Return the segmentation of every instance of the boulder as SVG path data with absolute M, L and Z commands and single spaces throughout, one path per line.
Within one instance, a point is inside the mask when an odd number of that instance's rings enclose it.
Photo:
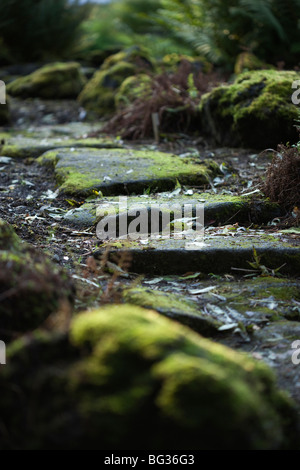
M 292 91 L 292 83 L 300 78 L 300 73 L 289 71 L 262 70 L 242 73 L 233 84 L 220 86 L 203 96 L 200 105 L 202 128 L 214 141 L 217 145 L 232 146 L 240 146 L 261 149 L 269 147 L 276 148 L 278 143 L 295 142 L 299 139 L 294 125 L 298 115 L 298 108 L 291 102 Z
M 95 73 L 91 80 L 87 84 L 79 96 L 78 99 L 81 105 L 85 107 L 88 111 L 93 112 L 97 115 L 102 116 L 111 115 L 115 110 L 115 96 L 122 83 L 126 78 L 135 74 L 136 70 L 134 65 L 124 62 L 120 62 L 114 65 L 109 69 L 103 70 L 101 69 Z
M 80 65 L 74 61 L 69 63 L 55 63 L 49 64 L 24 77 L 19 78 L 10 83 L 7 87 L 8 92 L 13 96 L 25 98 L 32 97 L 38 97 L 48 99 L 76 98 L 83 88 L 86 82 L 86 80 L 80 69 Z
M 293 404 L 287 395 L 277 389 L 273 374 L 267 366 L 245 355 L 201 337 L 187 328 L 159 315 L 153 311 L 126 304 L 110 306 L 78 315 L 71 323 L 69 334 L 48 333 L 39 331 L 12 344 L 7 351 L 7 364 L 0 378 L 1 393 L 0 412 L 0 449 L 133 449 L 244 449 L 290 449 L 295 445 L 297 437 Z
M 0 218 L 0 317 L 1 339 L 10 340 L 14 336 L 19 333 L 28 331 L 41 325 L 51 313 L 56 312 L 63 303 L 72 303 L 73 287 L 65 272 L 60 268 L 56 266 L 41 253 L 32 247 L 22 242 L 9 225 Z
M 101 67 L 87 84 L 79 96 L 79 103 L 89 111 L 101 116 L 112 115 L 115 110 L 115 96 L 118 92 L 124 80 L 127 78 L 148 70 L 153 70 L 153 65 L 147 55 L 138 48 L 132 48 L 122 51 L 107 58 Z

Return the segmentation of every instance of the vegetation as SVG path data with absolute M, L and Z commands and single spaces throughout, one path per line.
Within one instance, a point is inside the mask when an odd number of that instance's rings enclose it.
M 137 45 L 149 48 L 154 56 L 163 56 L 171 51 L 180 52 L 188 52 L 192 49 L 188 46 L 179 44 L 177 39 L 172 39 L 169 32 L 166 28 L 162 28 L 155 19 L 161 5 L 161 0 L 146 0 L 142 2 L 138 0 L 117 0 L 108 4 L 94 7 L 89 17 L 82 25 L 82 29 L 85 35 L 81 45 L 82 50 L 89 52 L 118 48 L 122 48 Z
M 270 63 L 284 62 L 288 66 L 295 66 L 299 60 L 300 43 L 299 22 L 300 0 L 162 0 L 115 0 L 102 5 L 80 4 L 79 0 L 25 0 L 21 2 L 14 0 L 3 0 L 0 5 L 0 33 L 1 55 L 7 58 L 8 54 L 16 60 L 42 60 L 55 57 L 60 58 L 75 49 L 78 57 L 87 57 L 87 54 L 137 45 L 147 47 L 154 56 L 160 57 L 173 52 L 195 55 L 205 55 L 211 62 L 233 70 L 236 58 L 240 53 L 247 52 L 253 53 L 261 60 Z
M 197 51 L 208 56 L 214 62 L 229 66 L 233 66 L 235 58 L 241 51 L 251 51 L 261 59 L 270 62 L 284 61 L 288 66 L 297 63 L 300 49 L 300 26 L 299 22 L 300 0 L 201 0 L 196 2 L 192 0 L 162 0 L 162 7 L 157 18 L 159 24 L 169 30 L 173 37 L 184 43 L 188 44 Z
M 292 146 L 279 145 L 277 150 L 274 154 L 272 162 L 269 166 L 263 188 L 264 193 L 273 201 L 277 202 L 288 210 L 294 209 L 293 213 L 296 223 L 299 224 L 300 215 L 299 211 L 300 199 L 299 193 L 300 189 L 300 150 L 299 145 Z
M 124 138 L 136 139 L 137 138 L 152 137 L 153 133 L 152 114 L 158 113 L 160 124 L 160 133 L 194 131 L 198 129 L 199 118 L 198 107 L 202 94 L 206 92 L 213 86 L 217 84 L 217 75 L 214 73 L 194 73 L 192 65 L 188 62 L 184 60 L 175 74 L 164 73 L 154 77 L 153 81 L 144 88 L 144 93 L 140 90 L 140 95 L 133 101 L 131 105 L 120 111 L 109 121 L 104 130 L 109 133 L 118 133 Z M 149 94 L 149 85 L 152 91 Z
M 79 4 L 78 0 L 22 0 L 21 2 L 17 0 L 2 0 L 0 3 L 0 38 L 2 38 L 3 44 L 14 61 L 19 61 L 46 60 L 61 57 L 66 57 L 79 36 L 79 27 L 84 17 L 88 14 L 89 8 L 87 5 L 83 6 Z

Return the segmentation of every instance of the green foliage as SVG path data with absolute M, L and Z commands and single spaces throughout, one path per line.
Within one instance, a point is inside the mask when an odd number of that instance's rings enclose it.
M 236 56 L 241 52 L 247 50 L 256 54 L 260 59 L 275 62 L 281 60 L 285 61 L 288 65 L 295 65 L 300 48 L 300 26 L 299 22 L 300 0 L 201 0 L 197 1 L 191 0 L 161 0 L 163 8 L 158 13 L 156 20 L 160 25 L 170 31 L 173 36 L 184 43 L 189 44 L 199 52 L 206 55 L 209 59 L 217 63 L 227 64 L 232 66 Z
M 87 6 L 80 6 L 78 0 L 1 0 L 0 5 L 0 36 L 3 40 L 5 45 L 15 60 L 40 60 L 57 58 L 62 57 L 68 53 L 78 37 L 79 26 L 90 8 Z
M 84 34 L 84 37 L 81 43 L 81 49 L 89 51 L 96 50 L 105 50 L 116 47 L 125 47 L 131 45 L 131 39 L 122 29 L 121 25 L 116 13 L 114 4 L 95 6 L 92 10 L 90 15 L 82 25 L 82 30 Z
M 141 0 L 125 0 L 116 2 L 117 13 L 118 12 L 119 21 L 128 28 L 131 32 L 139 34 L 152 33 L 160 33 L 161 29 L 154 21 L 150 19 L 152 14 L 156 13 L 161 6 L 161 0 L 144 0 L 142 3 Z
M 280 276 L 279 270 L 285 265 L 283 265 L 275 269 L 273 269 L 269 268 L 261 263 L 261 258 L 258 254 L 254 246 L 253 249 L 253 261 L 248 263 L 253 269 L 253 273 L 245 276 L 246 277 L 260 276 L 262 277 L 277 276 L 275 275 Z
M 82 25 L 82 29 L 85 35 L 80 45 L 81 50 L 88 52 L 95 50 L 105 50 L 115 48 L 122 48 L 134 45 L 142 46 L 148 48 L 153 56 L 161 57 L 171 51 L 181 53 L 189 53 L 191 48 L 180 44 L 172 39 L 168 31 L 160 26 L 154 19 L 149 18 L 156 16 L 162 0 L 147 0 L 143 2 L 139 0 L 117 0 L 105 5 L 99 5 L 94 7 L 88 19 Z

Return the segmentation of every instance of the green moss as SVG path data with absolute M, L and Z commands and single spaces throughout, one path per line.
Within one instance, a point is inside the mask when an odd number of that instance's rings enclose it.
M 72 294 L 72 285 L 62 270 L 54 265 L 43 255 L 21 241 L 9 225 L 0 219 L 0 315 L 2 339 L 11 340 L 11 336 L 37 327 L 52 313 L 58 309 L 60 301 L 70 301 Z
M 71 152 L 64 149 L 47 152 L 36 160 L 41 164 L 55 166 L 56 177 L 61 186 L 61 190 L 70 194 L 87 195 L 92 194 L 93 190 L 100 190 L 104 195 L 128 193 L 124 187 L 131 193 L 141 193 L 149 187 L 153 190 L 173 189 L 178 181 L 182 184 L 193 184 L 198 186 L 204 184 L 219 171 L 218 164 L 210 165 L 209 169 L 205 164 L 194 164 L 187 159 L 183 159 L 174 155 L 153 151 L 140 151 L 117 149 L 111 150 L 82 149 Z M 110 176 L 110 180 L 106 182 L 105 177 Z
M 68 63 L 55 63 L 47 65 L 39 69 L 27 76 L 16 79 L 7 86 L 7 91 L 13 96 L 19 96 L 24 98 L 31 97 L 39 97 L 47 99 L 73 98 L 78 96 L 86 81 L 80 69 L 80 65 L 74 62 Z
M 2 219 L 0 219 L 0 251 L 9 250 L 16 251 L 20 251 L 21 247 L 21 241 L 14 231 L 12 227 L 5 221 Z
M 101 67 L 87 84 L 78 98 L 80 103 L 88 110 L 100 116 L 111 115 L 115 110 L 115 97 L 118 92 L 121 85 L 126 78 L 148 71 L 154 68 L 147 52 L 138 47 L 132 47 L 111 56 L 106 59 Z
M 255 279 L 248 281 L 248 287 L 255 289 L 255 296 L 259 299 L 266 298 L 272 296 L 275 301 L 291 301 L 292 299 L 296 300 L 300 300 L 300 294 L 298 282 L 292 279 L 279 278 L 269 277 L 260 277 L 262 278 Z
M 147 99 L 151 96 L 151 82 L 152 80 L 150 76 L 145 74 L 137 74 L 139 75 L 129 77 L 124 80 L 115 96 L 115 104 L 117 108 L 123 107 L 129 105 L 138 98 L 142 98 Z
M 219 286 L 218 293 L 226 298 L 226 306 L 232 308 L 244 316 L 243 324 L 248 328 L 252 329 L 253 324 L 263 324 L 267 321 L 277 322 L 286 318 L 298 319 L 299 315 L 297 311 L 293 313 L 292 307 L 293 301 L 299 299 L 299 285 L 297 281 L 290 279 L 270 277 L 257 277 L 253 279 L 244 280 L 236 283 L 223 283 Z
M 188 62 L 191 66 L 193 72 L 202 72 L 207 73 L 211 72 L 213 67 L 211 63 L 208 62 L 206 58 L 202 56 L 198 56 L 194 57 L 182 54 L 174 53 L 165 55 L 162 59 L 161 64 L 162 70 L 168 70 L 166 71 L 176 72 L 181 64 L 184 62 Z
M 8 363 L 0 377 L 1 395 L 0 409 L 1 423 L 1 448 L 104 449 L 131 449 L 133 441 L 136 449 L 232 449 L 290 449 L 297 442 L 296 417 L 291 401 L 276 388 L 274 376 L 267 366 L 247 356 L 205 339 L 186 328 L 151 311 L 127 304 L 111 306 L 78 315 L 72 322 L 69 336 L 45 333 L 37 333 L 8 348 Z M 22 400 L 16 399 L 21 390 Z
M 230 219 L 232 223 L 240 223 L 249 222 L 249 215 L 255 223 L 267 222 L 272 219 L 281 215 L 279 206 L 264 200 L 258 200 L 252 201 L 250 197 L 242 197 L 225 194 L 218 195 L 205 193 L 194 193 L 192 197 L 182 194 L 170 197 L 170 192 L 138 196 L 129 196 L 127 200 L 127 206 L 126 211 L 139 206 L 147 210 L 150 218 L 152 208 L 159 206 L 159 210 L 170 217 L 171 222 L 174 218 L 174 206 L 182 208 L 182 214 L 184 214 L 184 205 L 192 206 L 192 214 L 196 217 L 196 210 L 202 202 L 204 209 L 205 222 L 216 225 L 221 223 L 225 223 Z M 104 217 L 103 209 L 105 208 L 106 215 L 112 215 L 119 214 L 119 198 L 115 196 L 109 197 L 104 197 L 94 197 L 78 208 L 70 210 L 66 218 L 67 221 L 72 224 L 91 227 Z M 134 219 L 129 216 L 127 218 L 128 223 Z M 149 217 L 149 231 L 151 227 L 151 221 Z M 118 228 L 119 219 L 117 218 L 116 222 Z M 97 213 L 97 208 L 101 209 Z
M 50 314 L 58 310 L 61 301 L 67 302 L 71 299 L 72 289 L 71 284 L 68 280 L 64 280 L 62 271 L 56 267 L 42 255 L 27 247 L 22 247 L 22 251 L 18 252 L 0 251 L 0 282 L 1 286 L 0 293 L 1 301 L 0 308 L 0 312 L 2 335 L 8 340 L 17 333 L 27 331 L 40 326 Z
M 127 302 L 132 304 L 137 305 L 156 310 L 169 311 L 172 313 L 172 311 L 186 312 L 187 314 L 198 315 L 199 311 L 197 307 L 197 304 L 192 301 L 183 300 L 183 296 L 175 294 L 169 294 L 165 292 L 154 291 L 149 288 L 135 288 L 133 289 L 125 290 L 124 294 L 124 298 Z
M 122 83 L 126 78 L 135 74 L 136 70 L 135 66 L 126 62 L 120 62 L 107 69 L 101 69 L 95 73 L 91 80 L 87 84 L 78 97 L 80 104 L 90 111 L 92 111 L 100 115 L 109 115 L 113 113 L 115 109 L 115 95 Z
M 134 46 L 129 48 L 112 55 L 106 58 L 101 68 L 103 70 L 107 70 L 121 62 L 125 62 L 131 64 L 140 69 L 148 69 L 150 70 L 154 68 L 154 61 L 150 58 L 149 54 L 145 49 L 141 47 Z
M 192 300 L 188 300 L 182 295 L 171 293 L 157 291 L 147 288 L 140 287 L 142 288 L 136 288 L 126 289 L 123 293 L 124 300 L 128 303 L 155 310 L 159 313 L 175 320 L 206 336 L 217 332 L 222 323 L 212 319 L 202 314 L 196 302 Z
M 79 171 L 74 170 L 72 167 L 68 168 L 67 167 L 60 170 L 57 174 L 57 180 L 60 185 L 60 189 L 64 192 L 68 194 L 75 195 L 83 195 L 87 196 L 93 193 L 94 190 L 100 190 L 101 186 L 102 179 L 90 177 L 92 176 L 83 174 Z
M 117 140 L 106 138 L 67 139 L 63 139 L 51 138 L 40 140 L 30 137 L 26 137 L 22 135 L 19 135 L 15 137 L 7 138 L 5 144 L 2 149 L 2 153 L 7 156 L 14 158 L 34 158 L 38 157 L 49 150 L 61 148 L 80 148 L 84 147 L 99 148 L 122 148 L 122 145 Z
M 203 96 L 200 107 L 203 119 L 203 126 L 215 139 L 219 143 L 257 148 L 274 147 L 280 142 L 295 141 L 297 137 L 293 124 L 298 115 L 297 107 L 291 102 L 291 87 L 294 80 L 299 79 L 299 74 L 295 72 L 283 72 L 271 70 L 242 73 L 232 85 L 218 87 L 210 93 Z
M 38 158 L 37 159 L 37 163 L 41 165 L 48 166 L 54 168 L 58 161 L 59 160 L 58 155 L 59 155 L 57 150 L 51 150 L 53 151 L 48 151 L 42 155 Z

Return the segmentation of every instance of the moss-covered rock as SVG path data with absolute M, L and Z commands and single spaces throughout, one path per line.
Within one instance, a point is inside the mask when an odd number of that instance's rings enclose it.
M 161 314 L 187 326 L 205 336 L 209 336 L 215 333 L 217 333 L 219 328 L 223 323 L 208 316 L 202 313 L 199 307 L 195 301 L 189 299 L 185 299 L 183 295 L 165 292 L 161 292 L 150 288 L 138 287 L 140 288 L 133 288 L 125 289 L 123 293 L 124 300 L 129 303 L 146 308 L 155 310 Z
M 153 70 L 153 65 L 147 54 L 143 52 L 140 48 L 131 48 L 113 55 L 106 59 L 101 67 L 87 84 L 79 96 L 79 102 L 88 110 L 100 116 L 111 115 L 115 110 L 115 96 L 124 80 L 127 78 L 148 70 Z
M 268 200 L 260 199 L 255 200 L 250 197 L 244 197 L 221 194 L 195 193 L 191 196 L 182 194 L 177 195 L 173 195 L 169 192 L 150 195 L 130 196 L 127 199 L 127 206 L 121 213 L 134 212 L 133 209 L 137 207 L 141 207 L 148 211 L 149 219 L 148 229 L 151 233 L 151 214 L 155 217 L 158 211 L 165 216 L 165 223 L 171 223 L 174 219 L 174 206 L 181 207 L 183 216 L 186 209 L 191 208 L 193 217 L 196 216 L 201 204 L 204 204 L 204 223 L 207 225 L 214 225 L 225 224 L 229 220 L 233 223 L 243 223 L 251 221 L 254 223 L 266 223 L 282 215 L 281 209 L 276 203 L 272 203 Z M 64 220 L 72 225 L 80 227 L 90 227 L 98 223 L 104 216 L 103 212 L 96 210 L 104 206 L 108 216 L 111 208 L 113 213 L 117 214 L 116 225 L 119 226 L 119 198 L 113 196 L 104 198 L 95 196 L 94 199 L 89 198 L 88 202 L 84 203 L 80 207 L 69 210 L 65 215 Z M 131 222 L 132 218 L 128 215 L 127 224 Z M 160 229 L 164 229 L 161 224 Z
M 47 65 L 24 77 L 21 77 L 15 80 L 8 85 L 7 90 L 11 95 L 25 98 L 30 97 L 38 97 L 47 99 L 76 98 L 83 88 L 86 82 L 86 80 L 80 69 L 80 64 L 73 62 L 68 63 L 55 63 Z
M 135 74 L 136 70 L 134 65 L 124 62 L 119 62 L 111 67 L 110 69 L 100 70 L 94 74 L 92 78 L 85 87 L 78 97 L 80 104 L 88 110 L 100 115 L 98 116 L 110 115 L 115 111 L 115 95 L 122 83 L 126 78 Z
M 150 76 L 146 74 L 137 74 L 139 75 L 129 77 L 125 79 L 121 85 L 119 90 L 115 96 L 115 104 L 117 108 L 125 107 L 129 105 L 138 98 L 142 98 L 146 99 L 151 96 L 151 84 L 152 80 Z
M 70 302 L 73 294 L 72 285 L 66 274 L 52 263 L 41 253 L 21 241 L 7 223 L 0 219 L 0 319 L 1 339 L 9 340 L 18 333 L 28 331 L 41 325 L 50 314 L 58 310 L 62 302 Z
M 280 449 L 293 448 L 297 439 L 294 410 L 291 400 L 276 387 L 273 375 L 267 366 L 239 353 L 200 337 L 192 331 L 153 312 L 129 305 L 116 305 L 80 315 L 73 320 L 69 336 L 37 332 L 12 344 L 7 351 L 7 363 L 0 377 L 1 394 L 0 413 L 0 447 L 4 449 L 87 449 L 164 449 Z
M 191 72 L 202 72 L 207 73 L 211 72 L 213 67 L 211 63 L 209 63 L 205 57 L 201 56 L 194 57 L 182 54 L 174 53 L 165 55 L 162 59 L 161 64 L 162 69 L 172 72 L 176 72 L 182 63 L 187 62 L 191 65 Z
M 54 167 L 57 179 L 61 186 L 61 190 L 66 193 L 87 196 L 92 195 L 94 190 L 100 191 L 105 195 L 134 193 L 139 194 L 147 190 L 163 190 L 174 189 L 177 181 L 183 184 L 193 184 L 199 186 L 206 183 L 220 171 L 218 165 L 214 162 L 195 164 L 190 160 L 166 153 L 149 151 L 139 151 L 124 149 L 91 149 L 85 148 L 73 150 L 64 148 L 47 152 L 37 159 L 38 163 Z
M 105 137 L 101 138 L 82 138 L 78 139 L 66 137 L 54 138 L 47 138 L 26 137 L 20 134 L 15 137 L 6 136 L 3 132 L 0 136 L 5 142 L 2 148 L 2 154 L 9 157 L 22 159 L 29 158 L 35 158 L 40 156 L 48 150 L 63 148 L 110 148 L 122 148 L 122 145 L 119 140 Z
M 257 148 L 276 147 L 278 143 L 290 141 L 295 142 L 298 138 L 294 123 L 298 116 L 298 108 L 291 102 L 292 83 L 300 77 L 299 73 L 283 71 L 265 70 L 263 71 L 254 71 L 241 74 L 233 84 L 216 88 L 211 92 L 203 96 L 200 105 L 200 110 L 202 117 L 202 127 L 214 140 L 216 144 Z
M 148 52 L 144 48 L 137 46 L 133 46 L 110 56 L 106 58 L 101 67 L 102 70 L 107 70 L 121 62 L 125 62 L 131 64 L 139 69 L 150 70 L 154 69 L 155 65 Z
M 21 242 L 19 238 L 16 234 L 11 226 L 6 222 L 2 219 L 0 219 L 0 250 L 1 252 L 9 250 L 15 251 L 19 250 L 21 246 Z
M 241 74 L 242 72 L 246 72 L 254 70 L 270 69 L 274 69 L 275 67 L 266 64 L 262 61 L 256 56 L 252 53 L 248 52 L 243 52 L 238 55 L 238 56 L 235 63 L 234 72 L 237 75 Z

